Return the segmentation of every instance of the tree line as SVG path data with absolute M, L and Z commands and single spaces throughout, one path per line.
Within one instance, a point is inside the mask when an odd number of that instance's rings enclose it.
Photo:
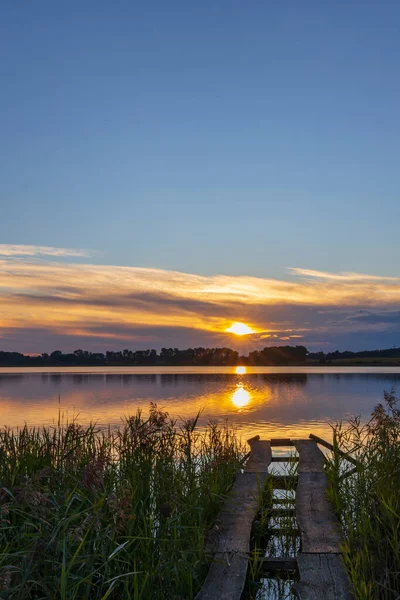
M 333 352 L 324 353 L 323 351 L 308 354 L 308 360 L 318 361 L 321 364 L 325 364 L 333 361 L 347 359 L 380 358 L 391 358 L 395 359 L 400 358 L 400 347 L 393 347 L 388 349 L 366 350 L 356 352 L 350 351 L 343 351 L 341 352 L 337 350 Z
M 155 349 L 137 350 L 107 351 L 103 354 L 80 349 L 70 353 L 64 353 L 59 350 L 49 353 L 43 353 L 37 356 L 31 356 L 16 352 L 8 352 L 0 351 L 0 366 L 171 366 L 233 366 L 241 364 L 252 365 L 291 364 L 306 361 L 308 350 L 303 346 L 276 346 L 250 352 L 248 356 L 240 356 L 238 352 L 229 348 L 205 348 L 201 347 L 184 349 L 172 348 L 162 348 L 159 353 Z
M 91 352 L 86 350 L 78 349 L 71 353 L 64 353 L 60 350 L 35 356 L 26 355 L 16 352 L 0 351 L 0 366 L 232 366 L 241 365 L 258 366 L 291 365 L 309 363 L 328 364 L 341 359 L 388 358 L 400 358 L 400 348 L 395 348 L 355 352 L 350 351 L 318 352 L 309 352 L 305 346 L 271 346 L 249 352 L 248 356 L 239 355 L 237 351 L 226 347 L 218 348 L 206 348 L 200 347 L 184 349 L 172 348 L 162 348 L 159 353 L 156 349 L 138 350 L 107 351 L 103 353 Z

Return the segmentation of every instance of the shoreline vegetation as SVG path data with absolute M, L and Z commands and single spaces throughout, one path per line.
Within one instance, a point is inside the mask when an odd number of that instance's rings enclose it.
M 101 430 L 92 425 L 85 427 L 75 422 L 48 427 L 0 430 L 0 597 L 10 599 L 112 600 L 127 597 L 140 600 L 193 599 L 204 581 L 211 558 L 208 547 L 215 520 L 238 472 L 243 467 L 247 454 L 235 431 L 227 425 L 210 424 L 205 430 L 197 431 L 198 418 L 177 422 L 155 404 L 151 404 L 148 418 L 139 411 L 116 430 Z M 345 536 L 343 551 L 344 561 L 356 600 L 396 600 L 400 593 L 400 411 L 394 390 L 384 393 L 384 403 L 376 406 L 368 423 L 361 424 L 359 417 L 335 426 L 333 452 L 327 455 L 328 493 L 342 524 Z M 280 546 L 276 546 L 271 508 L 272 490 L 268 478 L 260 511 L 252 527 L 252 557 L 249 567 L 246 598 L 264 598 L 262 590 L 272 589 L 275 600 L 292 598 L 289 581 L 265 580 L 257 565 L 266 552 L 278 556 L 296 555 L 299 546 L 293 535 L 295 525 L 290 520 Z M 346 453 L 358 461 L 357 468 L 346 460 Z M 294 477 L 297 466 L 294 462 L 288 477 Z
M 125 598 L 154 600 L 193 598 L 206 575 L 210 558 L 205 551 L 205 539 L 244 459 L 245 451 L 232 428 L 211 424 L 202 432 L 196 431 L 197 418 L 178 423 L 156 405 L 151 403 L 149 418 L 144 418 L 140 411 L 127 419 L 119 430 L 98 431 L 95 426 L 84 427 L 75 422 L 50 428 L 24 428 L 16 432 L 6 429 L 0 430 L 0 549 L 0 597 L 27 600 L 35 598 L 64 600 L 81 599 L 100 600 Z
M 334 451 L 327 468 L 329 483 L 329 494 L 343 527 L 345 536 L 343 551 L 343 560 L 352 585 L 355 600 L 397 600 L 400 596 L 400 407 L 394 389 L 384 393 L 384 402 L 376 406 L 368 423 L 362 424 L 359 418 L 350 419 L 346 424 L 340 424 L 334 427 Z M 356 459 L 360 465 L 356 468 L 344 458 L 339 449 Z
M 238 351 L 227 348 L 206 348 L 200 347 L 181 350 L 177 348 L 162 348 L 159 353 L 154 349 L 132 351 L 128 349 L 120 351 L 107 351 L 103 354 L 79 349 L 67 354 L 57 350 L 49 354 L 45 353 L 38 355 L 25 355 L 21 353 L 0 351 L 0 367 L 20 367 L 24 366 L 33 367 L 71 367 L 149 366 L 237 366 L 241 365 L 246 366 L 400 366 L 400 348 L 394 348 L 354 352 L 350 351 L 323 353 L 325 352 L 309 352 L 305 346 L 298 345 L 294 346 L 270 346 L 260 350 L 251 351 L 246 355 L 240 355 Z

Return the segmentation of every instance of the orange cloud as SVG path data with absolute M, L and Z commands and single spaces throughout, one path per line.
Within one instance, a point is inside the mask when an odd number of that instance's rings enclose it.
M 290 269 L 288 280 L 226 275 L 203 276 L 159 269 L 48 261 L 18 257 L 19 248 L 25 248 L 26 256 L 48 255 L 64 257 L 83 256 L 84 251 L 25 246 L 2 246 L 0 248 L 0 290 L 0 327 L 9 331 L 38 328 L 66 335 L 123 339 L 134 339 L 134 328 L 180 328 L 220 334 L 234 321 L 243 321 L 256 329 L 259 340 L 278 338 L 287 340 L 299 338 L 318 327 L 320 331 L 332 329 L 333 316 L 344 310 L 342 324 L 355 330 L 366 326 L 360 321 L 346 322 L 346 314 L 358 307 L 393 311 L 400 305 L 400 278 L 352 273 L 333 274 L 306 269 Z M 304 313 L 311 308 L 318 316 L 317 323 Z

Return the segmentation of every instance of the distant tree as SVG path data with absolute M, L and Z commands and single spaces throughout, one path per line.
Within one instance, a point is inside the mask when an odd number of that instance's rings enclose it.
M 301 345 L 293 346 L 267 346 L 260 350 L 251 351 L 247 357 L 239 355 L 237 351 L 225 347 L 211 348 L 198 347 L 185 349 L 171 348 L 162 348 L 159 355 L 155 349 L 112 351 L 108 350 L 105 354 L 101 353 L 94 353 L 81 349 L 65 354 L 59 350 L 53 351 L 50 355 L 46 353 L 36 356 L 26 356 L 21 353 L 0 351 L 0 366 L 18 366 L 29 365 L 34 366 L 47 365 L 136 365 L 140 366 L 149 365 L 188 365 L 201 366 L 214 365 L 228 366 L 240 364 L 259 365 L 287 365 L 303 363 L 308 359 L 317 361 L 321 364 L 329 364 L 335 360 L 352 358 L 362 360 L 366 358 L 391 358 L 400 360 L 400 348 L 381 349 L 372 351 L 368 350 L 357 352 L 345 351 L 341 352 L 337 350 L 326 354 L 322 352 L 308 353 L 307 348 Z

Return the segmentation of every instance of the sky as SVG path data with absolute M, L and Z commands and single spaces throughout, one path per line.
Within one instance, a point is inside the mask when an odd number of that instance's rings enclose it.
M 278 2 L 260 1 L 106 1 L 37 2 L 4 0 L 0 6 L 0 349 L 26 352 L 89 349 L 208 345 L 303 343 L 312 350 L 357 349 L 400 346 L 399 199 L 400 107 L 400 3 L 394 1 Z M 247 323 L 256 331 L 243 342 L 225 331 L 234 320 Z

